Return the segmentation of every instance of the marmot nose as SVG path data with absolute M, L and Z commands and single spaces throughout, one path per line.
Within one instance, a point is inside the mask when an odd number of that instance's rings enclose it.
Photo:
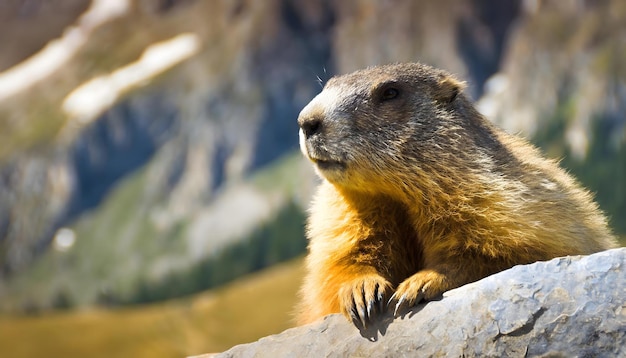
M 304 118 L 300 118 L 299 124 L 306 138 L 308 138 L 314 135 L 319 132 L 320 132 L 322 124 L 322 119 L 318 116 L 309 116 Z

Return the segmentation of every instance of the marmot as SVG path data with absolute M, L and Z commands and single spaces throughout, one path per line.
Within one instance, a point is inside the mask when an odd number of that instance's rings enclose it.
M 307 227 L 309 253 L 306 262 L 308 272 L 302 288 L 299 323 L 308 323 L 331 313 L 341 312 L 358 326 L 365 326 L 371 318 L 386 310 L 388 304 L 396 309 L 438 297 L 444 292 L 514 266 L 566 255 L 588 254 L 618 246 L 606 220 L 590 194 L 552 160 L 544 159 L 532 145 L 495 127 L 478 112 L 462 92 L 463 84 L 446 72 L 419 63 L 409 63 L 374 67 L 330 79 L 319 94 L 302 110 L 298 118 L 301 150 L 313 163 L 322 180 L 311 207 Z

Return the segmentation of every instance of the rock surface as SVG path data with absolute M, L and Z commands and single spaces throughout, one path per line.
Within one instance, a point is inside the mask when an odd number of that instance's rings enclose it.
M 360 332 L 340 315 L 332 315 L 317 323 L 288 330 L 253 343 L 236 346 L 217 357 L 351 357 L 458 356 L 508 357 L 543 356 L 592 357 L 609 357 L 626 356 L 626 277 L 623 272 L 626 261 L 626 247 L 586 256 L 567 257 L 516 267 L 446 293 L 442 299 L 417 306 L 394 320 L 389 316 L 384 317 L 376 326 Z

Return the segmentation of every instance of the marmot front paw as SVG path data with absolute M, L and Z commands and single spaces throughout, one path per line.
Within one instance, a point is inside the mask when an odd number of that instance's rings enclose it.
M 423 300 L 429 300 L 438 296 L 450 288 L 447 281 L 446 276 L 438 272 L 430 270 L 423 270 L 407 278 L 399 285 L 389 301 L 389 305 L 395 302 L 394 315 L 396 315 L 401 307 L 411 307 Z
M 364 328 L 370 323 L 372 319 L 386 311 L 386 297 L 389 297 L 391 292 L 391 284 L 381 276 L 377 275 L 369 275 L 360 277 L 344 284 L 339 292 L 339 303 L 343 314 L 357 326 L 361 326 Z

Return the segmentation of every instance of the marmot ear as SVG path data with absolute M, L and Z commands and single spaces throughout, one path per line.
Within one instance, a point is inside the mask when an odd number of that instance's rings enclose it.
M 435 98 L 438 102 L 443 103 L 449 103 L 453 102 L 465 87 L 465 83 L 448 76 L 442 76 L 437 84 L 437 88 L 435 92 Z

